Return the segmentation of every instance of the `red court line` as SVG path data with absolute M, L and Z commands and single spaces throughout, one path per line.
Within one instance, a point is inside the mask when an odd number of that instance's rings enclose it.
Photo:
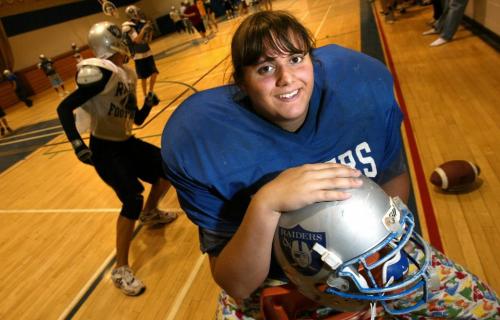
M 372 6 L 372 12 L 376 20 L 379 33 L 380 34 L 386 57 L 387 65 L 393 76 L 396 95 L 400 106 L 404 114 L 405 119 L 403 125 L 406 135 L 411 158 L 412 158 L 414 166 L 414 171 L 423 209 L 429 236 L 429 241 L 434 247 L 442 252 L 444 252 L 440 234 L 426 181 L 414 134 L 412 128 L 410 120 L 408 118 L 408 113 L 404 97 L 400 85 L 397 74 L 386 38 L 378 15 Z

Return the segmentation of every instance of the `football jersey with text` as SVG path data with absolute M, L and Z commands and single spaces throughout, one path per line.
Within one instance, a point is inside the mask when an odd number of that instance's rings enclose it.
M 311 163 L 332 162 L 341 163 L 357 168 L 365 175 L 375 180 L 400 155 L 402 147 L 400 129 L 402 114 L 394 97 L 392 77 L 383 64 L 366 55 L 334 45 L 330 45 L 313 50 L 314 86 L 307 117 L 303 125 L 295 132 L 289 132 L 266 120 L 253 112 L 247 98 L 240 98 L 241 93 L 235 85 L 229 85 L 203 91 L 190 96 L 172 115 L 165 127 L 162 139 L 162 155 L 167 176 L 175 187 L 182 207 L 193 222 L 202 228 L 223 232 L 234 232 L 240 224 L 252 196 L 257 190 L 285 169 Z
M 134 72 L 126 66 L 120 68 L 108 60 L 93 58 L 82 60 L 77 66 L 80 70 L 86 66 L 92 66 L 106 69 L 113 72 L 103 91 L 86 102 L 82 107 L 86 111 L 91 115 L 90 130 L 91 134 L 98 138 L 114 141 L 123 141 L 128 139 L 132 134 L 132 128 L 134 119 L 135 109 L 126 108 L 130 93 L 135 93 L 136 76 Z

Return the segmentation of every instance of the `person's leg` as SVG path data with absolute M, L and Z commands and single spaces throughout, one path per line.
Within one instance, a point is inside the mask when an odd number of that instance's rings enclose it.
M 111 278 L 116 287 L 117 287 L 125 294 L 131 296 L 137 296 L 144 292 L 145 286 L 141 280 L 135 276 L 129 265 L 128 257 L 129 257 L 130 246 L 133 236 L 135 221 L 136 218 L 129 218 L 123 215 L 123 208 L 117 220 L 116 231 L 116 264 L 111 273 Z
M 10 127 L 6 118 L 7 117 L 3 117 L 2 120 L 3 123 L 5 127 L 8 132 L 13 132 L 13 131 Z
M 210 15 L 210 19 L 215 28 L 216 32 L 218 32 L 218 26 L 217 21 L 215 17 L 215 14 L 212 12 Z
M 130 244 L 132 240 L 133 233 L 135 224 L 135 221 L 120 215 L 117 220 L 116 233 L 116 268 L 127 265 L 128 267 L 129 263 L 128 258 L 129 254 Z
M 162 160 L 159 148 L 139 139 L 135 139 L 132 150 L 132 160 L 136 168 L 139 179 L 146 182 L 151 183 L 151 189 L 145 203 L 143 211 L 140 217 L 140 221 L 144 224 L 166 224 L 171 222 L 177 218 L 177 213 L 166 212 L 159 209 L 159 204 L 171 186 L 170 182 L 166 178 L 162 166 Z
M 144 97 L 146 97 L 147 93 L 147 78 L 143 78 L 145 79 L 141 79 L 141 85 Z
M 441 15 L 434 25 L 434 29 L 440 33 L 443 29 L 447 19 L 447 15 L 449 14 L 449 8 L 450 2 L 453 0 L 444 0 L 443 10 Z
M 425 305 L 410 314 L 412 318 L 435 319 L 496 319 L 500 308 L 500 302 L 494 290 L 473 274 L 435 249 L 431 247 L 431 265 L 430 269 L 433 275 L 429 281 L 428 301 Z M 407 307 L 413 305 L 416 299 L 420 298 L 422 293 L 420 290 L 396 302 L 396 307 Z M 417 261 L 423 258 L 423 252 L 418 249 L 410 254 Z
M 443 26 L 441 34 L 441 38 L 445 40 L 450 41 L 453 37 L 457 30 L 462 20 L 468 1 L 469 0 L 449 0 L 448 12 L 446 16 L 446 21 Z
M 4 126 L 4 119 L 6 118 L 1 118 L 0 121 L 0 135 L 3 136 L 5 135 L 6 128 Z
M 433 9 L 433 17 L 436 22 L 441 16 L 443 12 L 443 5 L 442 0 L 434 0 L 432 1 Z
M 144 284 L 134 274 L 128 264 L 128 260 L 130 248 L 130 244 L 132 240 L 135 222 L 139 218 L 144 202 L 142 194 L 144 188 L 138 179 L 135 174 L 134 164 L 129 153 L 130 144 L 126 142 L 117 143 L 96 138 L 91 136 L 90 144 L 90 148 L 93 154 L 92 158 L 95 169 L 102 180 L 112 187 L 122 204 L 122 208 L 116 224 L 116 265 L 111 274 L 111 278 L 113 282 L 124 294 L 133 296 L 141 294 L 145 289 Z
M 147 92 L 154 92 L 154 88 L 155 84 L 158 74 L 156 71 L 155 73 L 153 73 L 149 79 L 149 91 Z
M 152 186 L 144 207 L 144 212 L 148 212 L 154 209 L 158 209 L 159 204 L 166 194 L 171 186 L 170 182 L 167 180 L 162 178 L 158 178 L 157 182 L 155 182 Z

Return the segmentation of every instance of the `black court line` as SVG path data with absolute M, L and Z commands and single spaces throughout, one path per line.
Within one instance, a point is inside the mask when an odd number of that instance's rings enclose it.
M 369 55 L 387 65 L 378 30 L 374 15 L 373 16 L 372 2 L 367 0 L 360 0 L 361 41 L 361 51 L 364 53 Z M 410 191 L 407 205 L 409 209 L 413 214 L 415 221 L 415 230 L 421 235 L 421 229 L 414 191 L 413 188 L 412 183 L 410 183 Z M 405 160 L 407 168 L 409 168 L 406 152 L 407 151 L 403 150 Z M 411 175 L 410 169 L 407 174 Z
M 96 288 L 101 281 L 114 264 L 116 260 L 116 254 L 108 263 L 105 267 L 94 280 L 89 287 L 85 292 L 80 299 L 67 314 L 64 319 L 69 320 L 73 318 L 85 302 Z M 134 231 L 132 238 L 133 240 L 142 228 L 142 225 L 139 225 Z
M 14 133 L 4 138 L 0 139 L 0 173 L 3 172 L 16 163 L 22 160 L 54 138 L 61 133 L 62 128 L 58 119 L 53 119 L 15 129 Z

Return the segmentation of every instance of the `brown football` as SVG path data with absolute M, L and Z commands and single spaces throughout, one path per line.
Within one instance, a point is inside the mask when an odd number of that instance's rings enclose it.
M 444 190 L 455 190 L 464 188 L 472 184 L 480 174 L 480 168 L 475 164 L 466 160 L 452 160 L 439 165 L 432 173 L 430 177 L 430 182 L 434 185 Z

